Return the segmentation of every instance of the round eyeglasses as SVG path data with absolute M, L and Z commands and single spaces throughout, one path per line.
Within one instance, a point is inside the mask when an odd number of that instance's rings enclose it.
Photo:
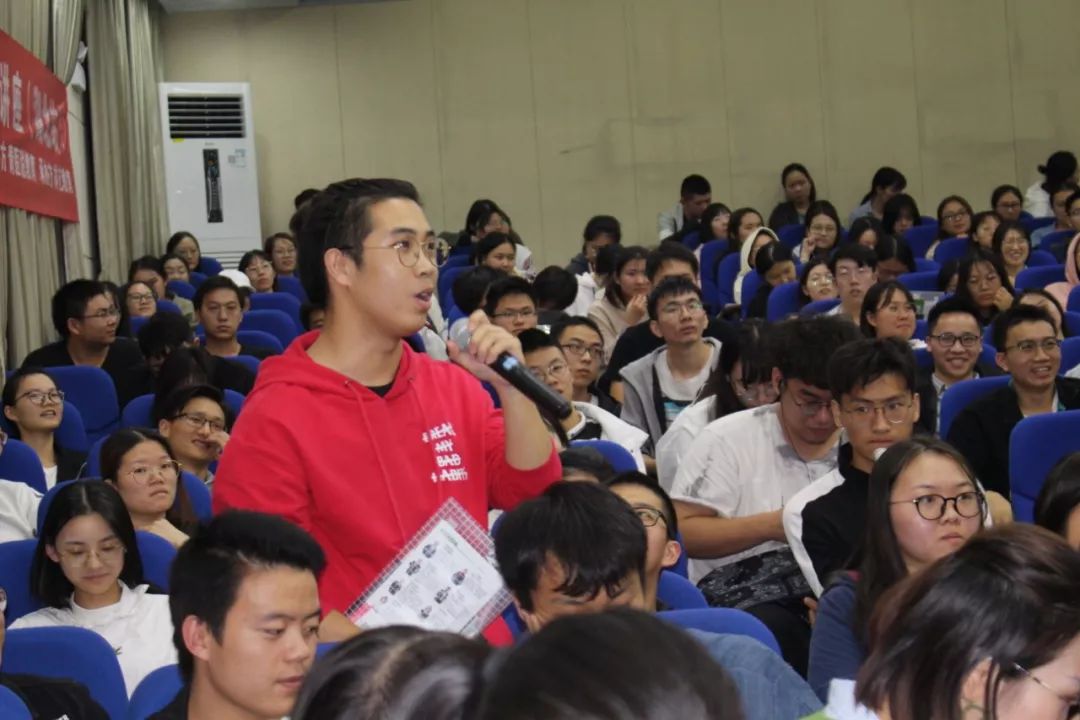
M 980 492 L 970 491 L 951 497 L 946 497 L 936 494 L 922 495 L 911 500 L 891 501 L 891 505 L 913 504 L 919 515 L 924 519 L 934 521 L 941 519 L 945 514 L 948 505 L 952 503 L 957 514 L 965 518 L 977 517 L 983 513 L 985 500 Z

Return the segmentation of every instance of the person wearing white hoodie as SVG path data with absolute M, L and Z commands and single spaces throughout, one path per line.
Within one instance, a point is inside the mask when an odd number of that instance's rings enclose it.
M 736 303 L 741 302 L 743 283 L 747 274 L 754 272 L 754 261 L 759 250 L 770 242 L 779 242 L 778 235 L 767 227 L 761 227 L 752 231 L 741 245 L 740 251 L 740 263 L 739 272 L 735 279 L 733 290 L 733 296 Z

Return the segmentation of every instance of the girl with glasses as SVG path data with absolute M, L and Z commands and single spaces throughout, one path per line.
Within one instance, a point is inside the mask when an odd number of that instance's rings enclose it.
M 263 250 L 266 255 L 270 257 L 276 276 L 294 276 L 297 271 L 298 257 L 294 238 L 291 234 L 284 232 L 279 232 L 270 236 L 264 241 Z
M 77 479 L 85 465 L 86 453 L 62 447 L 56 439 L 56 433 L 63 421 L 64 413 L 64 393 L 58 389 L 54 381 L 44 369 L 32 366 L 24 366 L 13 373 L 4 386 L 2 395 L 3 413 L 10 436 L 20 440 L 30 446 L 38 456 L 44 469 L 47 488 L 51 489 L 58 482 Z
M 149 593 L 149 586 L 143 583 L 143 568 L 133 525 L 120 496 L 110 484 L 97 481 L 82 481 L 65 485 L 53 498 L 41 528 L 31 567 L 30 584 L 32 595 L 45 607 L 14 621 L 10 629 L 70 626 L 81 627 L 98 633 L 114 648 L 129 696 L 144 677 L 157 668 L 177 662 L 168 596 Z
M 248 277 L 254 292 L 259 293 L 275 292 L 277 288 L 276 273 L 271 257 L 261 250 L 253 250 L 245 253 L 241 258 L 238 269 Z

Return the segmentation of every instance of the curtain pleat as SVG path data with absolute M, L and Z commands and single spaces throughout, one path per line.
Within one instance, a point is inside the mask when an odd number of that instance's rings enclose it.
M 82 32 L 83 20 L 85 12 L 85 0 L 53 0 L 53 68 L 55 73 L 66 85 L 70 83 L 77 64 L 78 48 Z

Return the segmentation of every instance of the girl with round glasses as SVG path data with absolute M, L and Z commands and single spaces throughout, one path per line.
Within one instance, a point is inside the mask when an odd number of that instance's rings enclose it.
M 949 445 L 932 437 L 917 437 L 893 445 L 878 459 L 868 480 L 866 526 L 861 544 L 849 566 L 822 595 L 811 640 L 809 668 L 809 683 L 823 700 L 833 679 L 853 680 L 865 658 L 870 615 L 883 594 L 906 577 L 917 574 L 937 560 L 953 553 L 983 527 L 987 503 L 965 459 Z
M 46 486 L 50 489 L 59 482 L 77 479 L 85 465 L 87 453 L 62 447 L 55 436 L 64 418 L 64 394 L 44 368 L 25 366 L 15 371 L 4 385 L 2 396 L 3 412 L 8 433 L 12 437 L 20 440 L 31 447 L 41 462 L 45 474 Z
M 144 677 L 157 668 L 177 662 L 168 596 L 148 593 L 149 588 L 143 581 L 143 568 L 134 529 L 122 499 L 111 485 L 98 481 L 79 481 L 64 486 L 54 497 L 44 519 L 31 565 L 30 585 L 32 594 L 44 607 L 12 622 L 11 629 L 68 626 L 81 627 L 98 633 L 114 648 L 129 696 Z

